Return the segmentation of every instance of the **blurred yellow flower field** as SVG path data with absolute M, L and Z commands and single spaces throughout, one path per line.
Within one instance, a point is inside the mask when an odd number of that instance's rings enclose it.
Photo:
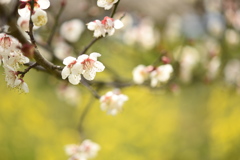
M 84 136 L 91 139 L 100 145 L 101 149 L 96 159 L 119 160 L 123 159 L 140 160 L 144 160 L 151 159 L 155 160 L 198 159 L 238 159 L 240 155 L 238 151 L 240 147 L 239 137 L 240 133 L 240 110 L 239 106 L 240 98 L 236 93 L 218 85 L 208 86 L 201 84 L 196 84 L 190 87 L 183 88 L 180 94 L 176 95 L 169 93 L 164 94 L 157 92 L 153 92 L 146 88 L 132 87 L 122 91 L 131 98 L 126 103 L 123 110 L 119 115 L 113 116 L 108 115 L 100 110 L 99 102 L 95 101 L 83 124 L 84 130 Z M 73 143 L 79 143 L 83 140 L 79 135 L 77 128 L 81 113 L 90 96 L 89 94 L 83 93 L 77 107 L 70 106 L 58 99 L 54 91 L 47 86 L 41 87 L 41 82 L 28 83 L 33 86 L 29 94 L 19 94 L 17 91 L 9 90 L 2 82 L 1 87 L 2 94 L 0 104 L 0 147 L 1 159 L 10 160 L 17 159 L 34 160 L 63 160 L 68 158 L 64 152 L 64 146 Z

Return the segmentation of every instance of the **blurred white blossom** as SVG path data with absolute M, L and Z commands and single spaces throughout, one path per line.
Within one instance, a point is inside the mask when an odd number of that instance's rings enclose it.
M 122 94 L 117 90 L 113 91 L 110 91 L 105 94 L 106 95 L 101 96 L 100 101 L 101 104 L 100 107 L 102 110 L 107 112 L 107 114 L 114 115 L 115 115 L 121 111 L 122 109 L 123 104 L 128 100 L 128 97 L 126 95 Z
M 216 77 L 219 70 L 219 68 L 221 64 L 220 58 L 218 56 L 214 56 L 216 57 L 213 57 L 210 61 L 207 66 L 207 78 L 210 80 L 216 79 L 214 78 Z
M 68 156 L 69 156 L 69 160 L 85 160 L 96 157 L 97 154 L 100 149 L 100 147 L 97 143 L 90 141 L 92 140 L 86 139 L 79 145 L 74 144 L 68 145 L 65 147 L 65 151 Z
M 55 41 L 54 42 L 54 46 L 53 44 L 54 48 L 54 53 L 57 58 L 61 60 L 62 60 L 67 57 L 71 55 L 73 51 L 73 50 L 70 45 L 69 45 L 60 38 Z
M 84 29 L 84 25 L 82 21 L 78 19 L 74 19 L 67 21 L 62 24 L 60 28 L 60 33 L 62 37 L 63 37 L 70 42 L 76 42 L 79 38 L 83 32 L 85 28 Z
M 138 45 L 146 49 L 152 49 L 158 42 L 160 38 L 160 34 L 155 28 L 153 20 L 149 18 L 143 18 L 139 23 L 138 25 L 134 25 L 125 29 L 125 31 L 123 34 L 123 41 L 129 45 L 140 44 Z
M 71 85 L 61 85 L 57 88 L 56 92 L 59 99 L 64 101 L 70 105 L 75 106 L 77 106 L 79 102 L 79 99 L 81 99 L 81 96 L 79 88 L 76 87 Z
M 138 65 L 138 66 L 134 68 L 132 73 L 133 75 L 133 81 L 137 84 L 141 84 L 146 80 L 149 78 L 150 72 L 155 68 L 152 66 Z
M 199 51 L 195 48 L 191 46 L 184 46 L 183 48 L 176 51 L 177 54 L 178 52 L 178 56 L 174 55 L 176 56 L 175 58 L 179 61 L 180 65 L 180 78 L 183 82 L 187 83 L 191 81 L 194 68 L 195 68 L 200 61 L 200 58 Z
M 232 85 L 236 85 L 236 86 L 240 87 L 240 60 L 236 59 L 231 59 L 233 60 L 228 61 L 224 69 L 224 74 L 225 80 L 228 84 Z
M 231 45 L 235 45 L 239 44 L 240 38 L 238 32 L 232 29 L 227 29 L 225 32 L 225 38 L 227 43 Z
M 167 82 L 170 78 L 173 71 L 173 69 L 171 65 L 169 64 L 164 64 L 166 65 L 162 65 L 153 70 L 150 74 L 151 84 L 152 87 L 156 87 L 159 83 L 163 83 Z

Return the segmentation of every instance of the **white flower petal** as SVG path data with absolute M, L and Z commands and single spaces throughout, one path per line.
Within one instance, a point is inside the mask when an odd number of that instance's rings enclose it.
M 69 68 L 66 66 L 65 66 L 62 71 L 61 73 L 62 79 L 65 79 L 70 75 L 71 71 L 70 73 L 70 68 Z
M 70 75 L 69 75 L 68 79 L 71 84 L 75 85 L 79 84 L 81 79 L 81 75 L 76 75 L 72 74 Z
M 111 36 L 115 33 L 115 29 L 113 27 L 111 30 L 110 28 L 107 32 L 109 36 Z
M 28 16 L 29 18 L 30 14 L 30 11 L 27 6 L 25 8 L 19 9 L 18 10 L 19 15 L 22 17 L 27 17 Z
M 14 83 L 14 86 L 17 86 L 23 82 L 19 79 L 16 79 Z
M 85 54 L 80 55 L 77 59 L 77 61 L 81 63 L 82 62 L 86 59 L 90 57 L 89 56 Z
M 23 82 L 21 86 L 21 88 L 25 93 L 29 93 L 29 89 L 27 83 Z
M 95 30 L 96 26 L 96 23 L 94 22 L 90 22 L 87 24 L 87 28 L 92 31 Z
M 97 2 L 97 6 L 102 7 L 104 7 L 106 4 L 106 0 L 98 0 Z
M 115 20 L 114 23 L 114 27 L 115 29 L 119 29 L 123 27 L 125 25 L 119 20 Z
M 90 54 L 89 58 L 96 61 L 98 56 L 99 57 L 102 55 L 100 53 L 94 52 Z
M 96 72 L 102 72 L 105 68 L 105 67 L 101 62 L 97 61 L 94 63 L 94 68 Z
M 69 56 L 67 57 L 63 60 L 63 64 L 66 65 L 68 65 L 77 59 L 71 56 Z
M 91 70 L 86 70 L 83 74 L 84 78 L 88 80 L 93 80 L 95 78 L 96 74 L 96 72 L 94 70 L 90 69 Z
M 105 33 L 103 34 L 104 33 L 99 30 L 95 30 L 94 33 L 94 35 L 93 36 L 97 38 L 98 37 L 102 36 L 105 37 Z
M 37 0 L 37 2 L 40 6 L 41 9 L 45 9 L 49 8 L 50 4 L 50 1 L 48 0 Z
M 76 63 L 71 69 L 72 74 L 79 75 L 83 72 L 83 65 L 80 63 Z

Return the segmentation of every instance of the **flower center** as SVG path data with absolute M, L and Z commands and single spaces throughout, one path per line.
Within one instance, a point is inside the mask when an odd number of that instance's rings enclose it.
M 34 24 L 37 26 L 41 26 L 45 24 L 46 24 L 47 21 L 44 15 L 40 15 L 42 16 L 38 16 L 36 22 Z
M 83 69 L 86 70 L 91 69 L 93 66 L 95 61 L 89 58 L 88 58 L 82 62 L 83 66 Z
M 11 45 L 11 41 L 10 37 L 9 37 L 3 36 L 5 37 L 0 38 L 0 46 L 1 46 L 5 49 L 9 48 Z

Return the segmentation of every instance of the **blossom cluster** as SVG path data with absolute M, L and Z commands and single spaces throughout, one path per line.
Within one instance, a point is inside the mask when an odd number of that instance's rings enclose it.
M 133 74 L 133 79 L 136 84 L 141 84 L 145 81 L 150 78 L 152 87 L 156 87 L 158 84 L 167 82 L 170 78 L 173 71 L 173 67 L 169 64 L 165 64 L 158 67 L 151 66 L 139 65 L 135 68 L 134 67 Z
M 66 153 L 69 157 L 70 156 L 68 160 L 86 160 L 90 158 L 94 158 L 97 154 L 97 153 L 100 149 L 100 146 L 96 143 L 95 143 L 88 139 L 86 139 L 79 145 L 74 144 L 68 145 L 65 148 Z
M 76 59 L 76 58 L 70 56 L 65 58 L 63 61 L 63 64 L 66 65 L 63 69 L 61 73 L 62 77 L 62 79 L 64 79 L 68 78 L 69 82 L 74 85 L 76 85 L 80 83 L 81 77 L 81 73 L 86 80 L 92 80 L 95 78 L 96 72 L 101 72 L 103 71 L 105 67 L 101 62 L 97 61 L 97 57 L 100 57 L 101 55 L 101 54 L 94 52 L 89 55 L 89 56 L 85 54 L 81 55 Z
M 110 36 L 114 34 L 116 29 L 119 29 L 123 27 L 124 26 L 120 19 L 114 20 L 114 19 L 107 16 L 102 20 L 103 21 L 97 20 L 87 23 L 87 26 L 89 30 L 94 31 L 94 35 L 92 36 L 97 37 L 103 36 L 104 38 L 107 34 L 108 35 Z
M 100 98 L 101 107 L 100 105 L 100 107 L 102 110 L 107 112 L 107 114 L 114 115 L 115 115 L 122 110 L 122 105 L 123 107 L 124 102 L 128 100 L 128 97 L 126 95 L 122 94 L 117 90 L 113 91 L 110 91 L 108 92 Z
M 12 88 L 17 88 L 27 93 L 29 90 L 27 85 L 21 77 L 19 77 L 19 75 L 18 68 L 19 70 L 21 64 L 24 64 L 29 62 L 29 59 L 23 55 L 23 54 L 20 48 L 21 48 L 21 43 L 15 38 L 5 33 L 0 33 L 0 65 L 2 65 L 4 69 L 5 73 L 5 82 L 6 80 L 8 86 Z
M 49 8 L 50 4 L 50 1 L 48 0 L 34 0 L 34 9 L 31 18 L 35 27 L 36 28 L 40 27 L 46 24 L 48 20 L 47 15 L 47 13 L 43 10 Z M 18 20 L 18 24 L 24 31 L 28 30 L 29 21 L 31 13 L 31 5 L 32 1 L 30 0 L 21 0 L 20 2 L 20 6 L 18 10 L 18 12 L 20 16 Z

